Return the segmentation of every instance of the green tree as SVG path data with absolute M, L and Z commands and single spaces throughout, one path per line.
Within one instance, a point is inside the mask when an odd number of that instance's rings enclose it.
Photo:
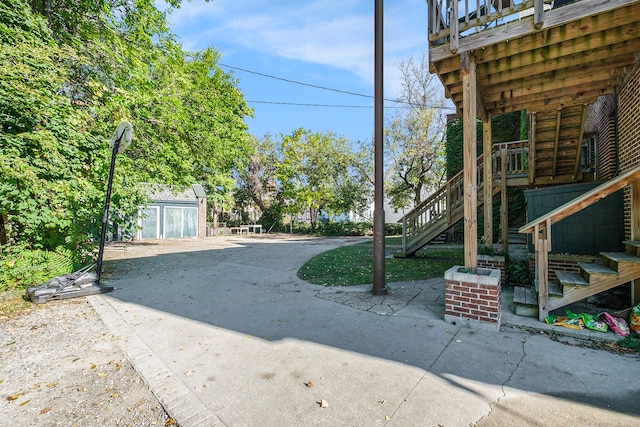
M 305 210 L 309 211 L 312 229 L 315 229 L 317 215 L 322 209 L 330 214 L 343 213 L 362 208 L 369 201 L 371 189 L 361 170 L 348 140 L 338 137 L 331 133 L 324 134 L 311 132 L 303 129 L 297 129 L 291 135 L 283 136 L 280 149 L 280 158 L 276 166 L 275 175 L 280 186 L 280 199 L 285 203 L 287 212 L 294 214 Z
M 386 124 L 384 135 L 386 166 L 385 194 L 395 208 L 404 208 L 412 202 L 414 206 L 420 203 L 425 194 L 436 189 L 441 185 L 444 175 L 444 125 L 441 110 L 445 102 L 439 94 L 439 90 L 434 83 L 434 75 L 428 73 L 428 58 L 423 54 L 418 61 L 413 58 L 399 64 L 401 75 L 401 91 L 398 101 L 410 107 L 398 110 Z
M 31 249 L 51 249 L 64 244 L 80 254 L 91 251 L 99 232 L 110 158 L 108 139 L 119 121 L 125 119 L 134 123 L 134 142 L 126 152 L 118 156 L 111 207 L 112 216 L 125 224 L 145 201 L 138 187 L 139 182 L 159 182 L 171 184 L 204 183 L 211 200 L 228 200 L 234 185 L 232 171 L 245 165 L 251 145 L 243 118 L 251 114 L 233 76 L 217 67 L 218 53 L 211 49 L 191 54 L 184 51 L 168 30 L 165 14 L 147 0 L 47 0 L 27 2 L 23 0 L 0 0 L 0 154 L 0 211 L 4 233 L 10 235 L 12 244 Z M 7 242 L 5 236 L 0 236 L 0 242 Z M 180 1 L 169 1 L 176 7 Z

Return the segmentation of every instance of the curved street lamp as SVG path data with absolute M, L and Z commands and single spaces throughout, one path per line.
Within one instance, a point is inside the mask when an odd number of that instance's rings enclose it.
M 100 281 L 105 241 L 108 224 L 108 218 L 116 155 L 122 153 L 131 143 L 133 131 L 131 123 L 124 121 L 117 127 L 110 141 L 110 148 L 112 153 L 110 167 L 105 204 L 103 214 L 102 226 L 98 258 L 96 262 L 73 273 L 58 276 L 40 285 L 27 288 L 26 295 L 28 299 L 35 303 L 45 303 L 50 300 L 65 299 L 114 291 L 112 286 L 101 286 Z M 96 273 L 89 272 L 96 265 Z

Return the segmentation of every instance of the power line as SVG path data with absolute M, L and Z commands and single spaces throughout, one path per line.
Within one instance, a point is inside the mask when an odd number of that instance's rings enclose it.
M 355 105 L 328 104 L 304 103 L 286 102 L 270 101 L 266 101 L 246 100 L 247 103 L 270 104 L 279 105 L 297 106 L 310 107 L 319 107 L 342 108 L 352 108 L 371 109 L 375 106 Z M 394 108 L 398 109 L 403 108 L 410 108 L 407 106 L 393 106 L 384 108 Z
M 218 63 L 217 65 L 230 69 L 236 70 L 256 75 L 263 77 L 290 83 L 323 90 L 372 99 L 374 99 L 374 96 L 348 91 L 327 87 L 284 78 L 239 67 Z M 293 105 L 312 106 L 342 107 L 337 105 L 305 104 L 272 102 L 266 101 L 251 101 L 255 103 Z M 384 100 L 391 102 L 405 104 L 408 106 L 414 106 L 418 105 L 405 101 L 385 98 Z M 419 105 L 428 108 L 448 110 L 452 110 L 452 107 L 447 107 L 424 105 Z M 372 108 L 374 107 L 352 106 L 343 106 L 346 108 Z M 405 107 L 394 107 L 397 108 L 407 108 Z

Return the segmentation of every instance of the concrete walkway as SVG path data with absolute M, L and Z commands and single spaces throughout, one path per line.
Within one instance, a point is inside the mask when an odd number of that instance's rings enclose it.
M 121 251 L 107 250 L 107 259 L 118 259 L 118 275 L 107 275 L 105 282 L 117 288 L 112 294 L 88 297 L 137 370 L 180 426 L 416 426 L 521 425 L 544 426 L 573 425 L 579 426 L 640 425 L 640 358 L 636 355 L 620 355 L 575 345 L 578 341 L 568 338 L 570 345 L 550 339 L 548 335 L 506 325 L 500 333 L 464 328 L 443 322 L 443 280 L 390 284 L 390 296 L 378 297 L 369 294 L 368 287 L 328 288 L 309 284 L 297 278 L 296 271 L 310 257 L 340 245 L 354 243 L 353 239 L 242 237 L 227 238 L 210 238 L 166 245 L 133 244 Z

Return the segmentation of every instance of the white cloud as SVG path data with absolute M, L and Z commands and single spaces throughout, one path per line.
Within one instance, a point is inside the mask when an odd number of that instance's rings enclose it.
M 212 45 L 224 51 L 232 50 L 234 45 L 259 52 L 331 67 L 352 72 L 368 83 L 373 82 L 374 4 L 367 0 L 324 0 L 304 2 L 294 0 L 274 2 L 265 2 L 261 0 L 216 0 L 208 2 L 199 0 L 185 3 L 169 17 L 170 21 L 181 35 L 186 49 L 197 50 Z M 390 75 L 385 81 L 392 81 L 397 62 L 408 57 L 409 53 L 426 49 L 426 30 L 415 29 L 416 13 L 425 16 L 424 28 L 426 28 L 426 5 L 421 0 L 396 0 L 391 6 L 385 5 L 385 57 L 387 62 L 385 73 Z

